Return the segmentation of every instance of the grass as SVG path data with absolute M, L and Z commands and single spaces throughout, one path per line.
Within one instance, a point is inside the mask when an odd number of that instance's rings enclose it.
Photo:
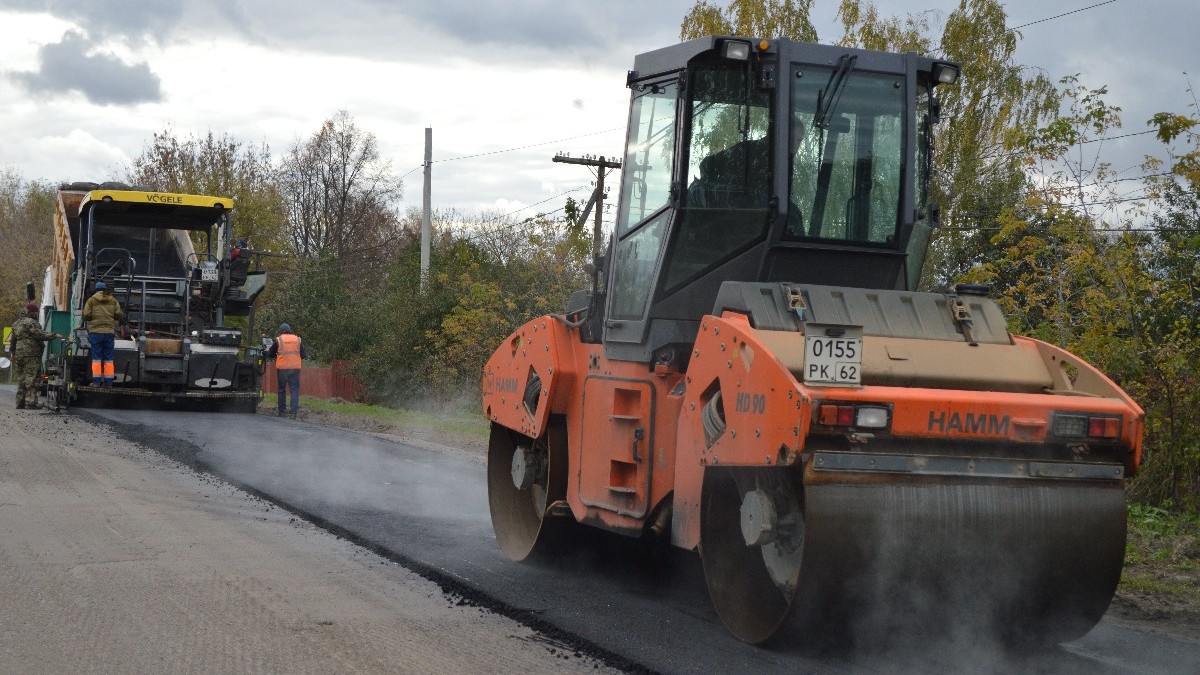
M 1124 570 L 1120 585 L 1120 591 L 1146 596 L 1149 603 L 1161 602 L 1165 605 L 1190 607 L 1192 611 L 1200 611 L 1200 516 L 1190 510 L 1180 513 L 1164 508 L 1131 503 L 1128 508 L 1128 534 Z
M 438 412 L 419 411 L 406 409 L 397 409 L 360 403 L 327 400 L 310 397 L 301 397 L 302 408 L 370 420 L 400 429 L 413 429 L 464 435 L 486 439 L 489 427 L 481 412 L 449 409 Z M 276 394 L 265 394 L 262 405 L 273 410 L 277 405 Z
M 1187 582 L 1174 582 L 1164 581 L 1149 574 L 1127 573 L 1122 576 L 1121 585 L 1122 589 L 1130 591 L 1137 591 L 1175 596 L 1187 596 L 1194 595 L 1196 591 L 1194 584 Z

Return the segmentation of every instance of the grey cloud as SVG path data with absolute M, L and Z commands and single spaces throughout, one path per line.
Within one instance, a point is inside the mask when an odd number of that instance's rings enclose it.
M 695 0 L 608 0 L 602 7 L 586 0 L 348 0 L 336 3 L 319 0 L 0 0 L 0 10 L 44 13 L 80 26 L 97 40 L 121 40 L 135 47 L 146 42 L 161 44 L 221 35 L 235 35 L 246 41 L 273 48 L 420 62 L 435 56 L 524 65 L 550 63 L 582 63 L 622 67 L 638 52 L 663 46 L 677 40 L 679 22 Z
M 694 0 L 609 0 L 601 6 L 584 0 L 406 0 L 345 0 L 337 5 L 306 0 L 260 0 L 254 3 L 242 2 L 247 24 L 278 46 L 407 61 L 435 62 L 442 58 L 475 60 L 516 65 L 599 64 L 618 68 L 626 66 L 635 53 L 671 44 L 677 40 L 679 23 Z
M 161 42 L 160 38 L 174 31 L 183 15 L 185 0 L 0 0 L 0 8 L 24 12 L 44 13 L 79 26 L 86 26 L 91 35 L 106 38 L 120 37 L 135 43 L 144 41 Z
M 89 53 L 89 43 L 83 34 L 73 31 L 65 34 L 61 42 L 44 45 L 40 50 L 40 70 L 32 72 L 19 72 L 9 75 L 33 94 L 55 94 L 79 90 L 90 102 L 101 105 L 123 105 L 162 100 L 161 82 L 146 63 L 127 64 L 108 53 Z
M 591 20 L 596 11 L 591 5 L 540 0 L 517 0 L 505 3 L 478 2 L 474 0 L 445 0 L 437 3 L 416 2 L 403 5 L 403 12 L 415 20 L 432 27 L 467 44 L 515 43 L 546 48 L 561 48 L 597 45 L 603 38 L 594 28 Z

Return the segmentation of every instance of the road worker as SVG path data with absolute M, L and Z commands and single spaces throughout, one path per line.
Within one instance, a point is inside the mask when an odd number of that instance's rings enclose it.
M 292 419 L 296 418 L 299 406 L 300 374 L 303 359 L 308 357 L 300 337 L 294 334 L 289 324 L 284 323 L 279 326 L 278 336 L 267 350 L 266 357 L 275 359 L 278 389 L 278 414 L 281 418 L 288 413 Z M 287 405 L 289 391 L 291 399 L 290 411 Z
M 114 346 L 116 326 L 124 321 L 124 314 L 118 301 L 108 290 L 105 282 L 99 280 L 95 285 L 95 292 L 85 303 L 82 316 L 87 326 L 91 351 L 92 386 L 112 387 L 115 379 Z
M 44 332 L 37 320 L 38 304 L 31 303 L 25 306 L 26 315 L 14 322 L 11 333 L 10 344 L 17 383 L 16 408 L 21 409 L 27 408 L 36 409 L 41 407 L 37 401 L 37 377 L 39 373 L 44 342 L 61 337 L 57 334 Z

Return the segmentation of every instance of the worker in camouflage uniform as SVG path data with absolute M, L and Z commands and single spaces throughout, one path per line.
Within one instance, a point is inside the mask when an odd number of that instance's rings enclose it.
M 16 408 L 40 408 L 37 399 L 37 378 L 39 373 L 44 342 L 61 337 L 55 333 L 46 334 L 37 321 L 38 305 L 31 303 L 26 306 L 26 315 L 15 322 L 12 327 L 10 342 L 17 382 Z
M 114 346 L 116 327 L 125 319 L 119 301 L 107 290 L 107 286 L 102 280 L 95 283 L 95 292 L 85 303 L 82 316 L 87 325 L 91 352 L 91 370 L 93 386 L 112 387 L 115 379 Z

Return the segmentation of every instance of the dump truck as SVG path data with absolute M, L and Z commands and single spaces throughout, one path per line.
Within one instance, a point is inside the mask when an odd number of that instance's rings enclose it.
M 55 215 L 52 264 L 47 268 L 43 286 L 43 325 L 67 339 L 50 343 L 44 359 L 48 403 L 60 406 L 76 405 L 193 408 L 253 412 L 259 400 L 262 368 L 261 345 L 252 342 L 254 305 L 265 286 L 266 277 L 254 250 L 233 236 L 233 198 L 162 192 L 143 186 L 78 182 L 60 186 Z M 113 388 L 94 386 L 87 324 L 83 317 L 83 306 L 101 280 L 122 306 L 126 321 L 115 333 L 114 359 L 115 381 Z
M 574 293 L 562 314 L 536 317 L 513 332 L 492 355 L 482 374 L 482 408 L 491 425 L 487 470 L 491 519 L 500 550 L 513 561 L 560 553 L 584 526 L 663 541 L 698 554 L 714 610 L 731 634 L 748 643 L 846 638 L 857 643 L 897 634 L 978 631 L 1013 644 L 1062 642 L 1086 634 L 1106 611 L 1121 575 L 1126 537 L 1125 483 L 1139 464 L 1145 413 L 1103 373 L 1063 348 L 1009 333 L 1005 317 L 984 286 L 960 285 L 937 293 L 918 290 L 920 272 L 941 211 L 930 199 L 938 88 L 954 86 L 961 67 L 947 60 L 793 41 L 711 36 L 640 54 L 628 75 L 631 103 L 615 227 L 590 289 Z

